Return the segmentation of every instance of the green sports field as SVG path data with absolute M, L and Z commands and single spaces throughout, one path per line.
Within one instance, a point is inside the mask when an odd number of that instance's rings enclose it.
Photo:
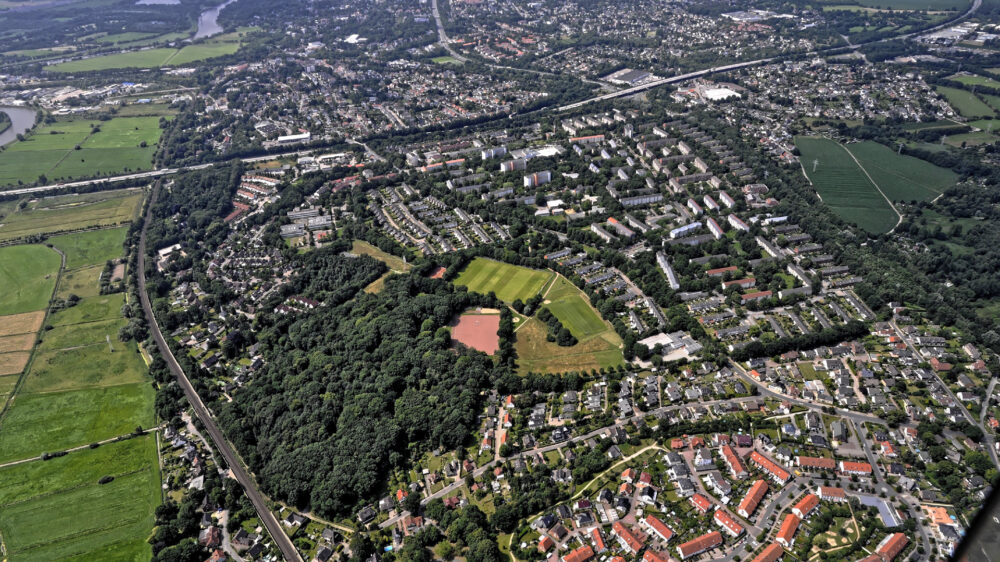
M 71 559 L 145 561 L 151 558 L 151 547 L 146 541 L 154 524 L 153 511 L 160 502 L 160 479 L 154 436 L 146 436 L 75 452 L 63 457 L 17 465 L 0 469 L 0 528 L 10 561 Z M 114 481 L 101 485 L 97 481 L 105 476 L 114 476 Z
M 513 265 L 482 258 L 475 258 L 455 280 L 456 285 L 466 286 L 469 290 L 484 294 L 493 292 L 503 301 L 509 303 L 518 299 L 525 300 L 539 293 L 552 278 L 554 274 L 550 271 L 536 270 Z
M 70 195 L 41 199 L 28 204 L 24 209 L 5 209 L 0 216 L 0 240 L 9 240 L 31 235 L 79 229 L 95 226 L 108 226 L 131 222 L 137 215 L 143 195 L 143 191 L 130 189 L 95 193 L 86 195 Z
M 801 153 L 800 158 L 804 171 L 823 201 L 827 205 L 848 222 L 852 222 L 870 233 L 879 234 L 889 231 L 898 222 L 898 216 L 873 183 L 867 177 L 845 148 L 837 142 L 823 138 L 799 136 L 794 140 Z
M 0 248 L 0 304 L 0 315 L 14 314 L 42 310 L 47 307 L 55 286 L 61 261 L 58 254 L 44 245 L 21 245 Z
M 127 231 L 126 227 L 69 234 L 50 237 L 47 241 L 66 254 L 66 269 L 74 269 L 86 266 L 104 265 L 107 261 L 120 257 L 123 252 L 123 245 Z
M 949 169 L 939 167 L 918 158 L 899 155 L 884 145 L 871 141 L 848 144 L 847 149 L 852 153 L 875 182 L 892 201 L 928 201 L 936 197 L 957 182 L 959 176 Z
M 75 178 L 151 169 L 153 156 L 162 131 L 159 127 L 159 116 L 121 117 L 105 121 L 78 119 L 65 120 L 42 124 L 23 141 L 16 141 L 0 154 L 0 186 L 13 186 L 37 181 L 42 174 L 50 182 L 61 181 Z
M 940 94 L 945 97 L 949 104 L 960 114 L 964 117 L 991 117 L 995 115 L 995 111 L 972 92 L 960 89 L 942 86 L 937 86 L 936 91 Z

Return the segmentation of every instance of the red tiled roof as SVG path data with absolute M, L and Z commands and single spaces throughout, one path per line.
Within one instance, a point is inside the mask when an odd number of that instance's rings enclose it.
M 737 512 L 745 517 L 749 517 L 755 511 L 761 500 L 768 491 L 768 486 L 765 480 L 759 479 L 750 488 L 738 507 Z
M 652 515 L 647 515 L 644 522 L 652 531 L 660 536 L 663 540 L 668 541 L 672 538 L 673 532 L 670 528 L 659 519 Z
M 783 482 L 788 480 L 790 478 L 790 474 L 776 463 L 763 455 L 757 451 L 753 451 L 751 454 L 750 459 L 756 464 L 775 478 Z
M 779 543 L 771 543 L 756 556 L 751 562 L 775 562 L 781 559 L 784 555 L 784 551 Z
M 686 542 L 678 546 L 678 551 L 682 559 L 684 559 L 717 546 L 721 545 L 723 541 L 721 532 L 717 531 L 713 531 Z
M 808 516 L 814 508 L 819 505 L 820 501 L 818 496 L 812 493 L 808 493 L 798 502 L 795 505 L 792 509 L 797 511 L 800 517 L 804 518 Z
M 715 522 L 727 529 L 730 534 L 735 537 L 743 533 L 744 528 L 738 523 L 726 512 L 722 509 L 720 509 L 715 511 L 714 518 Z
M 798 528 L 800 522 L 800 518 L 793 514 L 789 514 L 785 516 L 775 540 L 779 539 L 783 540 L 786 544 L 790 544 Z
M 577 548 L 562 558 L 564 562 L 586 562 L 594 557 L 594 550 L 588 545 Z
M 833 470 L 836 468 L 836 461 L 833 459 L 820 457 L 798 456 L 796 458 L 796 463 L 800 466 L 806 468 Z

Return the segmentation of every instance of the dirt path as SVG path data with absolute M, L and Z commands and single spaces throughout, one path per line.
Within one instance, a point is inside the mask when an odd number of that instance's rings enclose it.
M 888 233 L 892 233 L 903 221 L 903 216 L 888 197 L 882 190 L 880 186 L 875 181 L 847 147 L 840 143 L 836 143 L 846 151 L 858 167 L 865 175 L 883 197 L 892 209 L 898 215 L 898 220 L 896 224 Z

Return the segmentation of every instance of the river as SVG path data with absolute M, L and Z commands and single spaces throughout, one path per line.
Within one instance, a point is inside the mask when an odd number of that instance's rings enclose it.
M 219 15 L 223 8 L 237 0 L 227 0 L 226 2 L 202 13 L 199 17 L 197 31 L 192 39 L 196 40 L 211 36 L 219 33 L 223 30 L 217 21 Z
M 0 134 L 0 146 L 4 146 L 15 140 L 19 133 L 23 133 L 28 130 L 34 125 L 36 116 L 36 110 L 27 108 L 17 107 L 0 107 L 0 111 L 5 113 L 11 118 L 11 126 Z

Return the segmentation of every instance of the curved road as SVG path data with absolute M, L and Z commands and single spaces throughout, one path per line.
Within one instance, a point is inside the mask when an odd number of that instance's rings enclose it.
M 256 509 L 258 515 L 286 561 L 293 562 L 302 562 L 300 555 L 270 509 L 252 477 L 244 467 L 241 460 L 216 424 L 211 414 L 198 395 L 173 355 L 164 338 L 152 312 L 149 298 L 146 290 L 145 265 L 147 228 L 152 217 L 152 208 L 158 194 L 158 184 L 153 190 L 139 242 L 138 279 L 141 304 L 152 334 L 161 355 L 176 378 L 193 410 L 195 415 L 202 423 L 211 437 L 220 453 L 226 460 L 233 475 L 240 484 Z

